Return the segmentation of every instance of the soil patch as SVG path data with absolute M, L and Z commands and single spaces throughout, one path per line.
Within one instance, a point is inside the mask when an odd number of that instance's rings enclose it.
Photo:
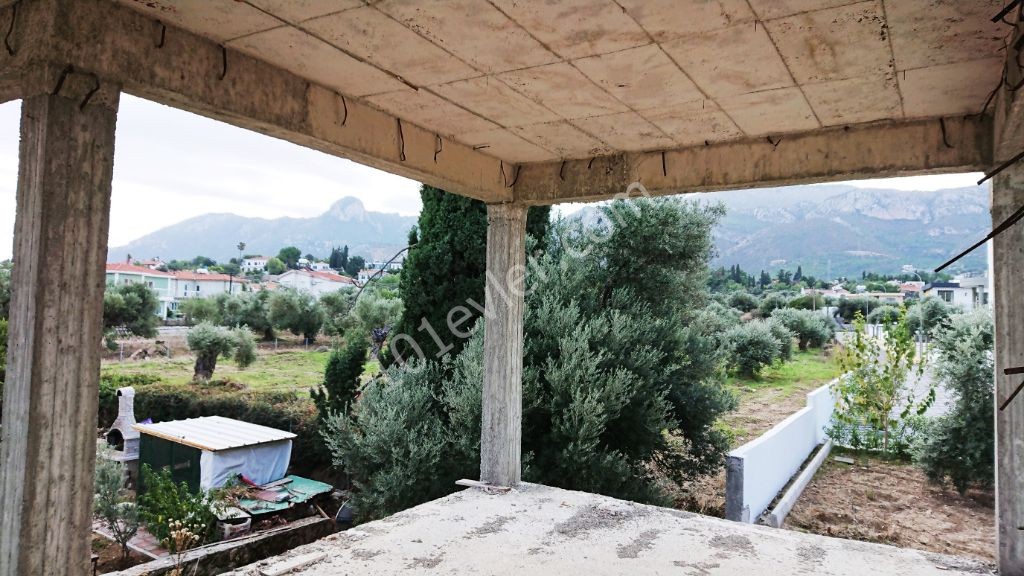
M 121 559 L 121 546 L 101 536 L 93 534 L 91 543 L 92 553 L 99 556 L 96 566 L 96 574 L 102 574 L 121 570 L 150 561 L 152 559 L 130 550 L 128 559 Z
M 952 555 L 965 555 L 991 561 L 995 559 L 994 496 L 992 490 L 969 490 L 963 497 L 951 488 L 945 488 L 929 483 L 923 472 L 909 464 L 858 456 L 854 465 L 841 464 L 829 459 L 806 488 L 785 522 L 784 528 L 836 537 L 882 543 Z

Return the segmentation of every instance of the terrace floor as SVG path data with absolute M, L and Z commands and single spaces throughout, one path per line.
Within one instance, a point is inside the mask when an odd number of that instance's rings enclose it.
M 326 538 L 284 554 L 231 572 L 237 576 L 256 576 L 267 570 L 270 574 L 299 558 L 316 560 L 292 573 L 303 576 L 424 574 L 557 575 L 579 574 L 596 575 L 647 574 L 711 575 L 727 574 L 912 575 L 992 574 L 992 567 L 974 560 L 737 523 L 668 509 L 638 504 L 592 494 L 525 483 L 507 494 L 491 494 L 472 488 Z

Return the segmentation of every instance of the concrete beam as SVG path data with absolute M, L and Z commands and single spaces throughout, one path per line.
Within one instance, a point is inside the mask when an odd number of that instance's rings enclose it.
M 454 141 L 445 139 L 435 160 L 436 134 L 407 122 L 399 123 L 397 118 L 267 63 L 223 47 L 210 40 L 176 28 L 163 26 L 145 15 L 107 0 L 24 0 L 17 5 L 17 21 L 10 38 L 16 54 L 12 56 L 0 45 L 0 70 L 29 70 L 37 60 L 58 53 L 60 61 L 122 84 L 126 92 L 352 160 L 487 202 L 509 201 L 512 190 L 503 183 L 501 161 Z M 0 23 L 9 22 L 15 6 L 0 9 Z M 505 173 L 513 169 L 506 164 Z
M 527 207 L 509 204 L 492 204 L 487 207 L 488 216 L 485 299 L 484 368 L 481 433 L 481 480 L 495 485 L 514 486 L 521 480 L 521 438 L 524 286 L 525 266 L 525 230 Z
M 83 576 L 89 572 L 89 548 L 105 269 L 116 115 L 120 86 L 98 83 L 93 75 L 61 72 L 57 67 L 39 66 L 26 86 L 48 86 L 45 92 L 27 96 L 22 105 L 17 202 L 7 376 L 4 392 L 2 438 L 0 445 L 0 576 L 59 574 Z
M 607 199 L 623 193 L 634 183 L 640 183 L 652 195 L 777 186 L 870 178 L 976 171 L 988 168 L 993 160 L 991 119 L 975 117 L 945 118 L 945 140 L 939 119 L 871 124 L 777 137 L 756 139 L 671 150 L 601 157 L 594 159 L 524 165 L 515 183 L 515 201 L 531 205 Z

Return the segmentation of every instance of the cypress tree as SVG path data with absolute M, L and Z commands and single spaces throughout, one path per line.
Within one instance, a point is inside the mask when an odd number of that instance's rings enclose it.
M 405 307 L 402 318 L 395 332 L 394 346 L 404 359 L 420 356 L 408 339 L 413 339 L 425 359 L 436 360 L 445 354 L 457 354 L 464 346 L 466 340 L 452 333 L 448 327 L 448 312 L 458 306 L 466 307 L 473 318 L 459 323 L 458 331 L 466 331 L 481 313 L 469 301 L 480 307 L 484 305 L 487 217 L 486 206 L 483 202 L 456 195 L 424 184 L 420 192 L 423 205 L 415 231 L 410 233 L 410 249 L 404 263 L 399 290 Z M 551 207 L 535 207 L 530 209 L 527 220 L 527 233 L 538 240 L 537 248 L 543 250 Z

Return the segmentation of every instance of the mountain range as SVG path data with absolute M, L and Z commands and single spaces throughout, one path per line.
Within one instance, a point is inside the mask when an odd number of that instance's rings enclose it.
M 368 211 L 357 197 L 345 197 L 334 203 L 326 212 L 311 218 L 284 217 L 272 219 L 245 217 L 227 213 L 205 214 L 160 229 L 119 247 L 111 247 L 108 252 L 108 261 L 123 261 L 127 255 L 140 259 L 159 257 L 164 260 L 190 259 L 200 254 L 223 262 L 238 255 L 236 245 L 241 241 L 246 243 L 245 253 L 273 256 L 283 247 L 296 246 L 305 254 L 326 258 L 334 247 L 349 246 L 349 253 L 371 260 L 386 260 L 407 244 L 408 232 L 416 222 L 417 217 Z
M 804 273 L 821 277 L 858 276 L 865 270 L 896 274 L 905 264 L 920 269 L 932 269 L 982 237 L 991 229 L 987 188 L 962 188 L 933 191 L 911 191 L 863 188 L 843 185 L 814 185 L 686 195 L 682 197 L 703 202 L 722 202 L 728 211 L 715 230 L 716 255 L 712 264 L 726 266 L 737 264 L 750 273 L 802 267 Z M 326 257 L 334 246 L 348 245 L 351 253 L 378 260 L 387 258 L 406 244 L 407 233 L 417 218 L 369 211 L 356 198 L 346 197 L 333 204 L 324 214 L 311 218 L 250 218 L 229 214 L 206 214 L 158 230 L 123 246 L 110 249 L 109 260 L 118 261 L 130 254 L 135 258 L 189 259 L 199 254 L 222 260 L 238 255 L 234 247 L 240 240 L 246 242 L 246 252 L 273 255 L 283 246 L 296 245 L 302 252 Z M 988 264 L 985 248 L 980 248 L 949 270 L 984 270 Z M 590 205 L 570 216 L 588 221 L 597 218 L 597 208 Z

